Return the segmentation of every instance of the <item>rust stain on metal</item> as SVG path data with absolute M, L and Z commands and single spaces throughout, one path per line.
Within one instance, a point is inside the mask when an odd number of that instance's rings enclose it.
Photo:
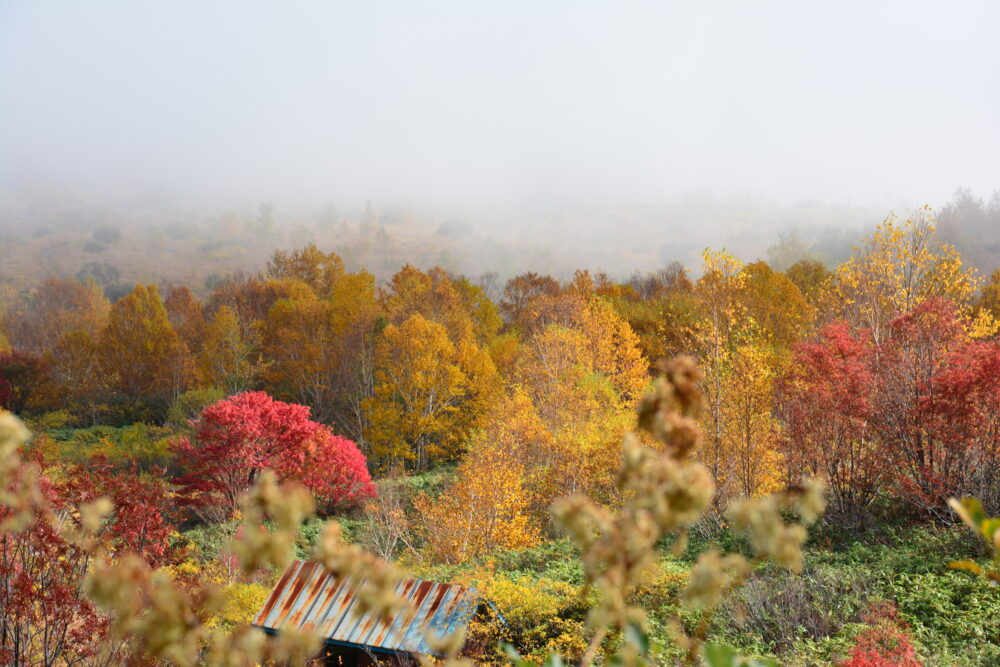
M 264 605 L 252 621 L 256 625 L 262 625 L 270 613 L 271 610 L 280 598 L 283 591 L 296 568 L 294 566 L 288 568 L 282 575 L 266 601 Z
M 427 644 L 425 635 L 447 636 L 466 626 L 477 604 L 476 592 L 458 584 L 445 584 L 413 579 L 404 580 L 396 588 L 397 593 L 411 604 L 411 609 L 386 623 L 370 614 L 362 614 L 357 610 L 356 582 L 335 577 L 314 562 L 294 561 L 280 577 L 274 589 L 254 619 L 253 625 L 269 630 L 288 628 L 317 631 L 331 642 L 387 651 L 434 654 Z

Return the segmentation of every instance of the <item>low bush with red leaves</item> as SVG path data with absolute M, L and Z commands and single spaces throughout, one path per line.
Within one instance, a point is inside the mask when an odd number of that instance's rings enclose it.
M 871 604 L 862 616 L 862 620 L 868 627 L 858 635 L 847 660 L 838 663 L 840 667 L 920 667 L 922 663 L 917 657 L 915 649 L 907 632 L 907 624 L 900 616 L 894 604 L 890 601 L 879 601 Z

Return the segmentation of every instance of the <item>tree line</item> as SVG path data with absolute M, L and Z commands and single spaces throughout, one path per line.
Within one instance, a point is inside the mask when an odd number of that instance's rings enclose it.
M 544 508 L 558 495 L 581 491 L 612 505 L 617 499 L 611 474 L 620 456 L 619 435 L 630 426 L 635 404 L 662 359 L 681 353 L 694 355 L 704 370 L 703 457 L 725 498 L 765 494 L 804 474 L 821 474 L 831 483 L 832 515 L 858 522 L 879 498 L 901 499 L 921 512 L 943 517 L 949 495 L 974 494 L 993 506 L 1000 497 L 993 471 L 998 455 L 998 430 L 1000 271 L 985 282 L 949 245 L 939 242 L 931 213 L 923 209 L 907 220 L 887 219 L 837 268 L 806 259 L 779 273 L 762 261 L 747 264 L 723 251 L 706 251 L 697 278 L 678 264 L 621 282 L 580 269 L 568 282 L 533 273 L 513 277 L 499 291 L 487 282 L 406 265 L 381 286 L 369 272 L 348 272 L 339 256 L 313 246 L 275 252 L 262 274 L 231 277 L 200 301 L 188 287 L 140 285 L 111 305 L 93 283 L 51 278 L 9 305 L 1 318 L 8 349 L 0 359 L 0 402 L 17 413 L 60 412 L 77 423 L 163 422 L 172 414 L 194 418 L 211 401 L 252 391 L 310 409 L 310 418 L 357 445 L 373 474 L 420 470 L 448 461 L 461 462 L 452 493 L 420 501 L 427 515 L 452 517 L 441 533 L 502 535 L 471 540 L 520 544 L 547 530 Z M 481 531 L 456 517 L 494 515 L 518 529 Z M 441 536 L 441 552 L 461 559 L 452 537 Z
M 149 568 L 164 569 L 182 590 L 200 591 L 205 582 L 220 582 L 230 597 L 241 595 L 238 559 L 224 550 L 207 564 L 192 556 L 193 544 L 175 532 L 183 524 L 234 530 L 248 492 L 276 482 L 298 484 L 324 516 L 363 507 L 367 522 L 365 543 L 390 559 L 401 546 L 432 563 L 462 563 L 500 549 L 528 548 L 561 533 L 549 510 L 556 498 L 588 496 L 597 515 L 627 508 L 633 500 L 620 483 L 624 433 L 651 450 L 696 460 L 714 489 L 700 508 L 718 519 L 731 503 L 792 490 L 806 477 L 823 478 L 828 492 L 827 520 L 853 529 L 886 510 L 949 522 L 948 497 L 974 495 L 995 515 L 1000 499 L 1000 270 L 985 281 L 937 237 L 933 218 L 924 210 L 909 220 L 888 219 L 837 268 L 806 259 L 778 272 L 765 262 L 745 263 L 723 251 L 706 251 L 697 276 L 677 264 L 621 282 L 581 269 L 568 282 L 528 272 L 502 286 L 406 265 L 382 286 L 368 272 L 348 272 L 338 256 L 311 246 L 275 253 L 264 272 L 223 281 L 203 301 L 185 286 L 139 286 L 112 304 L 93 283 L 51 278 L 8 305 L 1 316 L 0 405 L 27 418 L 37 434 L 24 453 L 30 464 L 4 471 L 15 490 L 32 490 L 26 503 L 52 513 L 29 530 L 11 530 L 18 505 L 4 496 L 2 560 L 5 651 L 48 650 L 98 662 L 111 626 L 84 592 L 85 573 L 93 570 L 92 551 L 72 527 L 90 522 L 82 508 L 111 498 L 114 514 L 103 514 L 106 557 L 134 553 Z M 643 408 L 641 397 L 654 387 L 664 405 L 683 399 L 667 389 L 696 384 L 699 409 L 686 416 Z M 400 478 L 443 466 L 451 473 L 437 492 L 400 493 Z M 693 355 L 701 372 L 667 385 L 652 383 L 667 357 Z M 141 449 L 124 436 L 113 443 L 109 424 L 164 434 Z M 676 443 L 697 441 L 697 449 L 671 452 Z M 255 609 L 255 599 L 235 599 L 233 607 Z M 697 488 L 697 480 L 681 479 L 678 489 Z

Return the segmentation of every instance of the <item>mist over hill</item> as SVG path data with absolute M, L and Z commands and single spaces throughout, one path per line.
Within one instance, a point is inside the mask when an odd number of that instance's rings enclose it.
M 776 243 L 778 265 L 808 251 L 833 264 L 846 257 L 850 244 L 884 217 L 928 204 L 941 210 L 959 184 L 976 192 L 948 208 L 944 229 L 984 271 L 997 262 L 995 205 L 974 203 L 998 186 L 1000 99 L 994 68 L 1000 52 L 993 28 L 1000 20 L 996 3 L 843 3 L 824 13 L 791 1 L 766 5 L 574 2 L 572 8 L 519 2 L 476 8 L 455 1 L 350 3 L 298 0 L 280 5 L 174 2 L 141 6 L 121 0 L 74 5 L 43 0 L 0 6 L 0 227 L 4 276 L 74 275 L 93 262 L 114 265 L 123 280 L 177 280 L 198 283 L 214 273 L 259 269 L 271 248 L 313 241 L 383 276 L 405 261 L 468 273 L 537 271 L 565 275 L 582 266 L 620 276 L 677 260 L 691 267 L 704 247 L 724 247 L 747 259 L 765 257 Z M 99 248 L 88 235 L 106 225 L 120 229 L 121 241 Z
M 804 258 L 818 259 L 833 267 L 848 257 L 854 244 L 890 213 L 906 217 L 908 211 L 808 203 L 781 205 L 748 197 L 691 196 L 667 202 L 482 214 L 442 214 L 427 210 L 379 206 L 376 201 L 361 209 L 340 208 L 332 203 L 318 209 L 282 207 L 265 202 L 220 210 L 182 206 L 160 198 L 102 201 L 75 194 L 21 190 L 0 197 L 0 281 L 11 287 L 26 287 L 48 276 L 93 278 L 103 283 L 181 283 L 202 291 L 227 274 L 260 272 L 274 249 L 300 247 L 310 242 L 341 255 L 351 269 L 366 269 L 385 280 L 407 262 L 426 269 L 435 266 L 473 277 L 494 273 L 499 281 L 530 270 L 564 279 L 582 267 L 622 280 L 635 272 L 650 272 L 676 261 L 697 273 L 703 248 L 724 248 L 746 260 L 766 259 L 779 271 Z M 996 196 L 988 201 L 960 189 L 950 201 L 938 206 L 942 239 L 957 246 L 966 260 L 986 274 L 1000 264 L 1000 205 Z

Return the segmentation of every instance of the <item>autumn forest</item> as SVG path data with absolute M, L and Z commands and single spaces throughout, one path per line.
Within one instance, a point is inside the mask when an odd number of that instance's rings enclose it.
M 1000 655 L 1000 599 L 988 584 L 987 547 L 961 520 L 1000 511 L 1000 271 L 983 277 L 938 236 L 933 212 L 924 208 L 907 219 L 887 218 L 836 267 L 806 258 L 781 270 L 710 249 L 692 270 L 677 263 L 621 281 L 581 269 L 565 281 L 537 273 L 520 274 L 503 283 L 405 264 L 386 280 L 348 269 L 340 256 L 312 245 L 274 252 L 264 268 L 220 280 L 211 290 L 182 284 L 138 285 L 112 301 L 94 279 L 45 279 L 6 300 L 0 342 L 0 404 L 23 420 L 33 435 L 6 471 L 0 649 L 10 663 L 91 664 L 170 657 L 115 617 L 122 612 L 93 590 L 93 570 L 129 564 L 172 581 L 173 604 L 190 605 L 205 637 L 237 631 L 253 618 L 281 570 L 275 564 L 241 568 L 240 554 L 255 547 L 246 527 L 281 536 L 280 509 L 269 528 L 247 524 L 248 500 L 265 484 L 294 485 L 317 515 L 283 537 L 303 557 L 327 538 L 322 519 L 336 518 L 339 541 L 411 574 L 473 586 L 489 603 L 472 623 L 461 654 L 477 662 L 504 662 L 507 649 L 540 663 L 556 655 L 577 662 L 619 649 L 623 634 L 594 635 L 594 610 L 609 605 L 607 588 L 620 585 L 623 605 L 640 609 L 654 662 L 682 661 L 685 632 L 704 644 L 791 663 L 835 662 L 846 665 L 984 664 Z M 673 455 L 702 471 L 673 485 L 712 485 L 698 513 L 657 533 L 642 573 L 601 584 L 614 564 L 589 562 L 591 538 L 580 540 L 559 499 L 586 498 L 599 513 L 628 512 L 641 493 L 623 481 L 631 447 Z M 776 564 L 742 571 L 710 617 L 699 616 L 696 589 L 700 552 L 767 553 L 743 503 L 781 497 L 803 484 L 820 484 L 821 519 L 769 556 Z M 696 392 L 698 404 L 648 421 L 649 396 Z M 680 384 L 675 358 L 690 359 L 690 385 Z M 965 496 L 981 502 L 957 513 L 948 500 Z M 215 592 L 214 604 L 200 609 L 208 584 Z M 153 587 L 133 613 L 158 600 Z
M 0 667 L 1000 667 L 1000 2 L 989 0 L 847 2 L 631 0 L 372 0 L 146 0 L 0 0 Z

